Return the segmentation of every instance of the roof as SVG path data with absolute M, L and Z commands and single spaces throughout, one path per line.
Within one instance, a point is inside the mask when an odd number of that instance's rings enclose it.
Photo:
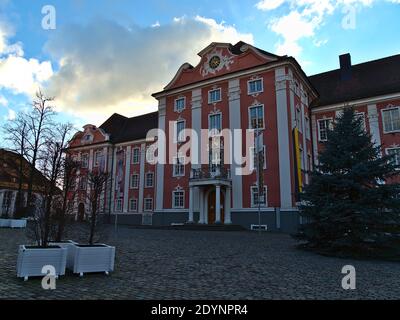
M 309 79 L 320 95 L 320 98 L 317 104 L 319 106 L 323 106 L 371 97 L 400 92 L 400 54 L 392 56 L 351 66 L 351 78 L 348 80 L 341 80 L 341 70 L 339 69 L 315 75 L 309 77 Z
M 23 164 L 23 171 L 22 186 L 23 190 L 27 190 L 30 171 L 30 165 L 27 160 L 20 155 L 14 152 L 3 149 L 0 149 L 0 189 L 18 189 L 19 177 L 19 173 L 18 175 L 20 161 L 22 158 Z M 48 181 L 39 170 L 35 169 L 34 176 L 33 191 L 43 191 L 43 187 L 48 183 Z
M 287 55 L 279 56 L 251 45 L 242 41 L 240 41 L 234 45 L 227 43 L 218 43 L 214 42 L 204 49 L 199 53 L 200 57 L 202 55 L 213 47 L 217 45 L 223 45 L 228 47 L 230 52 L 234 55 L 240 55 L 244 53 L 243 49 L 244 45 L 250 47 L 257 51 L 263 55 L 270 57 L 272 60 L 259 65 L 256 67 L 273 65 L 277 63 L 283 62 L 287 62 L 293 64 L 298 70 L 301 76 L 302 76 L 312 92 L 315 96 L 318 94 L 300 65 L 295 58 Z M 180 68 L 174 78 L 164 89 L 165 90 L 152 94 L 152 96 L 157 99 L 160 96 L 165 94 L 171 90 L 170 86 L 178 76 L 183 70 L 187 70 L 194 69 L 194 67 L 188 63 L 184 63 Z M 217 81 L 219 77 L 227 76 L 225 74 L 234 74 L 243 71 L 249 70 L 255 67 L 250 67 L 237 71 L 230 71 L 230 72 L 215 76 L 214 79 Z M 188 84 L 186 84 L 172 88 L 175 90 L 183 88 Z M 195 83 L 203 81 L 192 82 Z
M 138 140 L 146 138 L 147 132 L 152 129 L 158 128 L 158 112 L 155 112 L 135 117 L 128 118 L 116 113 L 114 114 L 99 127 L 109 134 L 111 142 L 116 143 L 121 143 L 131 141 Z

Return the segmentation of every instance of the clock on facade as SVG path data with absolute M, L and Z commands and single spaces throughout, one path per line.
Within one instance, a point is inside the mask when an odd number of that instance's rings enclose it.
M 210 68 L 214 69 L 218 68 L 219 64 L 220 66 L 221 60 L 219 56 L 214 56 L 210 59 L 209 64 Z

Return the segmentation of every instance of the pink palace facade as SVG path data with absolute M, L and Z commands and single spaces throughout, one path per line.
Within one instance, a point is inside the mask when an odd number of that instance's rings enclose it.
M 100 167 L 110 173 L 110 181 L 101 199 L 101 211 L 122 223 L 135 225 L 148 224 L 159 226 L 184 223 L 241 225 L 250 229 L 258 224 L 258 211 L 261 207 L 261 224 L 269 231 L 293 232 L 302 222 L 297 211 L 298 192 L 309 182 L 309 173 L 318 161 L 318 155 L 326 138 L 326 130 L 345 107 L 352 106 L 364 120 L 366 130 L 377 144 L 382 145 L 382 153 L 396 154 L 396 161 L 400 164 L 400 55 L 352 66 L 350 54 L 340 56 L 340 69 L 308 77 L 293 57 L 275 55 L 240 41 L 234 45 L 226 43 L 213 43 L 199 53 L 200 61 L 197 66 L 184 63 L 169 84 L 162 91 L 152 94 L 158 102 L 158 111 L 134 118 L 113 114 L 102 126 L 87 125 L 72 138 L 69 147 L 69 154 L 82 162 L 76 186 L 77 192 L 74 202 L 74 212 L 78 218 L 84 218 L 90 210 L 85 194 L 87 190 L 87 173 Z M 259 132 L 257 147 L 262 165 L 263 196 L 259 200 L 255 165 L 255 148 L 246 144 L 246 133 Z M 167 163 L 154 161 L 160 156 L 160 150 L 154 151 L 154 141 L 148 138 L 156 136 L 166 153 Z M 249 169 L 246 174 L 237 174 L 243 165 L 232 160 L 235 153 L 246 159 Z M 183 129 L 191 129 L 206 143 L 195 145 Z M 222 133 L 235 130 L 242 140 L 235 140 L 227 150 L 230 139 Z M 146 135 L 153 129 L 163 130 L 167 138 L 163 140 L 156 134 Z M 209 161 L 190 161 L 195 154 L 202 156 Z M 184 145 L 193 147 L 187 152 Z

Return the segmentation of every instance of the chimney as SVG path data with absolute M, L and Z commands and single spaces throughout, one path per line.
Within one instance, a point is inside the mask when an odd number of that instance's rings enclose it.
M 341 80 L 343 81 L 350 80 L 352 75 L 351 74 L 351 65 L 352 67 L 351 60 L 351 55 L 348 53 L 339 56 L 340 64 L 341 76 Z

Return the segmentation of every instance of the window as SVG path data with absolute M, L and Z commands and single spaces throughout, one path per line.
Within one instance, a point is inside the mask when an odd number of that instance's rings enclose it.
M 393 163 L 395 166 L 399 166 L 399 170 L 400 168 L 400 147 L 398 148 L 390 148 L 386 149 L 386 151 L 389 156 L 393 156 Z
M 153 187 L 154 178 L 154 174 L 151 172 L 146 174 L 145 185 L 146 188 L 150 188 Z
M 382 110 L 383 121 L 384 127 L 384 132 L 387 133 L 391 132 L 400 131 L 400 106 L 396 108 L 386 110 Z
M 129 211 L 132 212 L 137 212 L 138 210 L 138 208 L 137 203 L 138 205 L 137 199 L 130 199 L 129 204 Z
M 13 192 L 11 191 L 6 191 L 3 193 L 4 195 L 2 206 L 3 213 L 11 213 L 9 212 L 8 212 L 11 206 L 13 196 Z
M 260 201 L 260 206 L 265 207 L 267 206 L 267 188 L 268 187 L 264 186 L 264 193 L 260 196 L 260 200 L 258 197 L 258 186 L 252 186 L 251 189 L 251 206 L 254 207 L 258 207 L 259 203 L 258 201 Z
M 153 199 L 151 198 L 145 198 L 144 201 L 144 211 L 149 212 L 147 211 L 152 211 L 153 209 Z
M 302 148 L 300 148 L 300 154 L 301 166 L 300 164 L 301 170 L 303 170 L 305 169 L 304 162 L 304 153 Z
M 80 182 L 79 186 L 80 190 L 86 190 L 87 188 L 87 177 L 82 177 L 80 178 Z
M 87 154 L 82 154 L 81 159 L 81 167 L 84 168 L 88 168 L 89 160 L 89 155 Z
M 176 177 L 184 176 L 185 174 L 185 167 L 184 162 L 185 158 L 183 156 L 179 156 L 174 158 L 173 171 L 173 176 Z
M 123 202 L 121 198 L 120 198 L 116 200 L 115 209 L 116 212 L 122 212 L 123 206 Z
M 95 167 L 96 167 L 100 166 L 102 161 L 103 155 L 104 154 L 100 151 L 96 151 L 98 152 L 95 152 Z
M 302 133 L 302 127 L 301 114 L 301 110 L 298 106 L 298 108 L 296 108 L 296 126 L 300 133 Z
M 361 119 L 362 123 L 362 127 L 364 130 L 365 131 L 367 130 L 366 125 L 365 117 L 365 113 L 361 112 L 356 112 L 355 114 L 356 118 L 357 118 Z
M 308 117 L 305 118 L 306 135 L 306 139 L 311 140 L 311 134 L 310 121 Z
M 252 80 L 248 81 L 248 94 L 250 95 L 263 92 L 263 80 L 261 79 L 255 79 L 257 80 Z
M 175 100 L 175 105 L 174 110 L 177 112 L 182 112 L 185 108 L 185 106 L 186 98 L 184 97 L 180 98 L 179 98 Z
M 177 121 L 176 124 L 176 142 L 185 142 L 185 137 L 184 133 L 185 127 L 185 121 L 183 120 L 181 121 Z
M 256 170 L 257 160 L 257 155 L 255 152 L 255 147 L 251 147 L 250 149 L 251 155 L 250 153 L 251 158 L 250 169 L 252 171 Z M 261 167 L 265 170 L 267 166 L 266 163 L 266 148 L 267 147 L 263 146 L 263 151 L 261 157 L 260 156 L 260 161 L 262 161 L 263 166 Z
M 332 119 L 320 119 L 322 120 L 318 120 L 319 136 L 319 141 L 327 141 L 328 135 L 328 129 L 331 129 Z
M 140 148 L 134 148 L 132 152 L 132 164 L 139 164 L 140 160 Z
M 184 191 L 182 190 L 178 190 L 173 192 L 173 208 L 177 209 L 181 209 L 184 208 Z
M 222 127 L 221 114 L 219 113 L 217 114 L 213 114 L 209 115 L 209 131 L 211 135 L 217 135 L 221 133 Z
M 249 110 L 249 128 L 252 129 L 264 129 L 264 107 L 263 105 L 259 105 L 259 106 L 250 107 Z
M 138 189 L 139 185 L 139 175 L 137 174 L 133 174 L 131 175 L 130 184 L 130 188 L 133 189 Z
M 221 101 L 221 89 L 217 89 L 209 91 L 209 97 L 208 95 L 209 104 L 215 103 Z

